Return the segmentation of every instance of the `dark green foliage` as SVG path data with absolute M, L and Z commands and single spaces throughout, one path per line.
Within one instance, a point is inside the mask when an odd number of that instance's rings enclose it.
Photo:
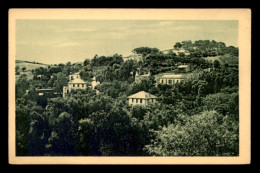
M 159 53 L 159 49 L 155 48 L 143 47 L 138 47 L 140 48 L 136 48 L 131 52 L 137 53 L 135 54 L 140 54 L 144 56 L 150 54 L 154 54 Z
M 232 121 L 229 117 L 225 117 L 215 112 L 204 112 L 200 115 L 195 115 L 189 118 L 182 118 L 186 119 L 183 124 L 172 124 L 167 127 L 165 127 L 160 130 L 155 132 L 155 138 L 152 142 L 152 144 L 146 146 L 145 148 L 151 155 L 164 156 L 238 156 L 239 149 L 238 144 L 238 123 Z
M 28 90 L 30 86 L 29 87 L 29 83 L 27 79 L 25 74 L 23 74 L 23 76 L 22 74 L 16 82 L 15 87 L 15 93 L 16 99 L 19 98 L 21 98 L 26 92 L 26 90 Z
M 177 42 L 174 46 L 174 48 L 181 48 L 182 46 L 183 45 L 179 42 Z
M 22 68 L 23 73 L 26 69 L 26 67 L 22 67 Z
M 48 144 L 46 146 L 47 149 L 49 154 L 54 155 L 59 155 L 66 156 L 75 155 L 76 153 L 76 127 L 72 117 L 71 114 L 67 113 L 68 112 L 64 112 L 59 115 L 54 124 L 54 126 L 50 136 L 48 140 Z
M 87 59 L 82 63 L 71 63 L 52 65 L 47 68 L 40 67 L 32 71 L 34 78 L 29 81 L 25 75 L 21 75 L 16 82 L 16 156 L 238 156 L 239 97 L 238 86 L 238 48 L 232 47 L 226 47 L 225 43 L 206 40 L 198 40 L 193 43 L 189 41 L 175 43 L 175 49 L 185 49 L 191 55 L 169 53 L 163 54 L 156 48 L 140 47 L 132 51 L 143 56 L 142 61 L 128 60 L 124 62 L 122 56 L 117 54 L 110 56 L 95 56 L 92 60 Z M 63 86 L 67 85 L 69 74 L 79 72 L 82 79 L 90 83 L 94 77 L 101 82 L 96 88 L 100 94 L 88 87 L 84 90 L 73 90 L 70 98 L 63 98 L 57 95 L 53 97 L 47 95 L 39 96 L 36 89 L 52 88 L 58 93 L 62 93 Z M 192 71 L 184 81 L 170 85 L 156 85 L 154 75 L 164 72 L 173 72 L 178 73 L 177 67 L 182 64 L 190 65 Z M 158 97 L 157 103 L 146 107 L 134 106 L 129 106 L 127 97 L 140 91 L 145 91 Z M 141 75 L 151 73 L 150 77 L 135 82 L 135 75 L 137 71 Z M 214 62 L 207 60 L 208 55 L 214 57 Z M 20 68 L 16 68 L 17 73 Z M 43 75 L 39 79 L 38 75 Z

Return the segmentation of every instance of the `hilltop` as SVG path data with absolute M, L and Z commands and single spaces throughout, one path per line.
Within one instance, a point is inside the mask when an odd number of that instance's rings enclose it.
M 32 70 L 37 68 L 44 67 L 42 68 L 47 68 L 49 65 L 50 67 L 50 65 L 37 62 L 33 62 L 21 60 L 15 60 L 15 65 L 16 69 L 19 69 L 15 71 L 19 72 L 17 73 L 16 74 L 16 79 L 19 78 L 20 75 L 25 74 L 26 74 L 28 79 L 32 79 L 33 77 Z M 24 71 L 22 70 L 25 66 L 25 70 Z

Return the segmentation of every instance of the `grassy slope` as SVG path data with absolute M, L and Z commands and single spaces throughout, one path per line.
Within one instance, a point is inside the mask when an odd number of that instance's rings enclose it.
M 19 73 L 20 71 L 20 75 L 18 75 L 16 75 L 16 81 L 19 77 L 19 76 L 23 74 L 26 74 L 28 79 L 32 79 L 33 78 L 32 69 L 35 69 L 41 67 L 47 68 L 48 66 L 48 64 L 44 64 L 31 62 L 28 61 L 16 60 L 16 62 L 15 66 L 19 66 L 20 68 Z M 22 70 L 23 66 L 24 67 L 26 67 L 26 69 L 24 73 Z
M 238 64 L 238 57 L 236 57 L 228 55 L 222 55 L 224 56 L 209 57 L 204 58 L 209 61 L 214 62 L 214 60 L 218 60 L 221 64 L 226 64 L 224 63 L 231 65 Z

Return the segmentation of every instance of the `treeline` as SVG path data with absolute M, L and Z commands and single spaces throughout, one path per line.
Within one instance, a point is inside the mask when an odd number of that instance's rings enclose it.
M 49 99 L 47 109 L 25 97 L 17 99 L 16 113 L 17 117 L 17 155 L 50 155 L 54 156 L 58 155 L 127 156 L 173 155 L 175 156 L 188 155 L 198 155 L 202 156 L 213 155 L 238 155 L 238 88 L 229 86 L 222 89 L 216 88 L 217 93 L 214 91 L 208 91 L 206 82 L 202 80 L 190 81 L 173 87 L 161 85 L 156 88 L 148 81 L 128 86 L 125 82 L 113 81 L 109 87 L 105 83 L 101 84 L 102 91 L 102 95 L 97 95 L 92 90 L 80 91 L 75 92 L 71 98 L 67 99 L 59 98 Z M 133 93 L 140 90 L 144 90 L 159 96 L 158 104 L 144 108 L 142 107 L 129 107 L 127 103 L 127 93 Z M 193 146 L 188 143 L 196 144 L 195 151 L 189 152 Z M 197 143 L 204 141 L 203 146 Z M 191 138 L 195 135 L 199 136 L 199 138 Z M 183 138 L 186 142 L 179 143 Z M 171 130 L 176 133 L 167 133 Z M 175 136 L 177 131 L 180 135 Z M 223 75 L 222 80 L 226 80 Z M 204 128 L 208 130 L 200 131 Z M 209 138 L 210 143 L 206 142 Z M 188 128 L 192 124 L 191 129 Z M 222 145 L 215 145 L 219 143 Z
M 202 57 L 226 55 L 227 54 L 234 56 L 238 56 L 238 48 L 233 46 L 229 46 L 227 47 L 225 43 L 221 42 L 216 42 L 215 40 L 209 41 L 211 40 L 198 40 L 193 43 L 193 42 L 189 40 L 190 41 L 184 41 L 175 43 L 174 48 L 177 49 L 183 48 L 184 49 L 191 53 L 190 57 Z

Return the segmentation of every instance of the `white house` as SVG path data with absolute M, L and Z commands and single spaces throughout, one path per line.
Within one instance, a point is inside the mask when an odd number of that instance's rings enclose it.
M 186 79 L 186 75 L 185 74 L 181 74 L 167 73 L 163 73 L 165 74 L 160 74 L 156 76 L 155 77 L 155 78 L 157 85 L 160 84 L 164 84 L 173 85 L 175 83 L 179 83 L 184 80 Z
M 78 71 L 77 73 L 70 75 L 69 76 L 69 80 L 68 85 L 63 87 L 63 96 L 64 98 L 68 96 L 71 92 L 73 90 L 82 89 L 86 89 L 87 87 L 87 82 L 83 81 L 80 77 L 80 75 Z
M 136 105 L 145 106 L 149 104 L 155 103 L 157 99 L 157 97 L 144 91 L 141 91 L 128 97 L 129 101 L 129 105 L 134 105 L 132 106 Z

